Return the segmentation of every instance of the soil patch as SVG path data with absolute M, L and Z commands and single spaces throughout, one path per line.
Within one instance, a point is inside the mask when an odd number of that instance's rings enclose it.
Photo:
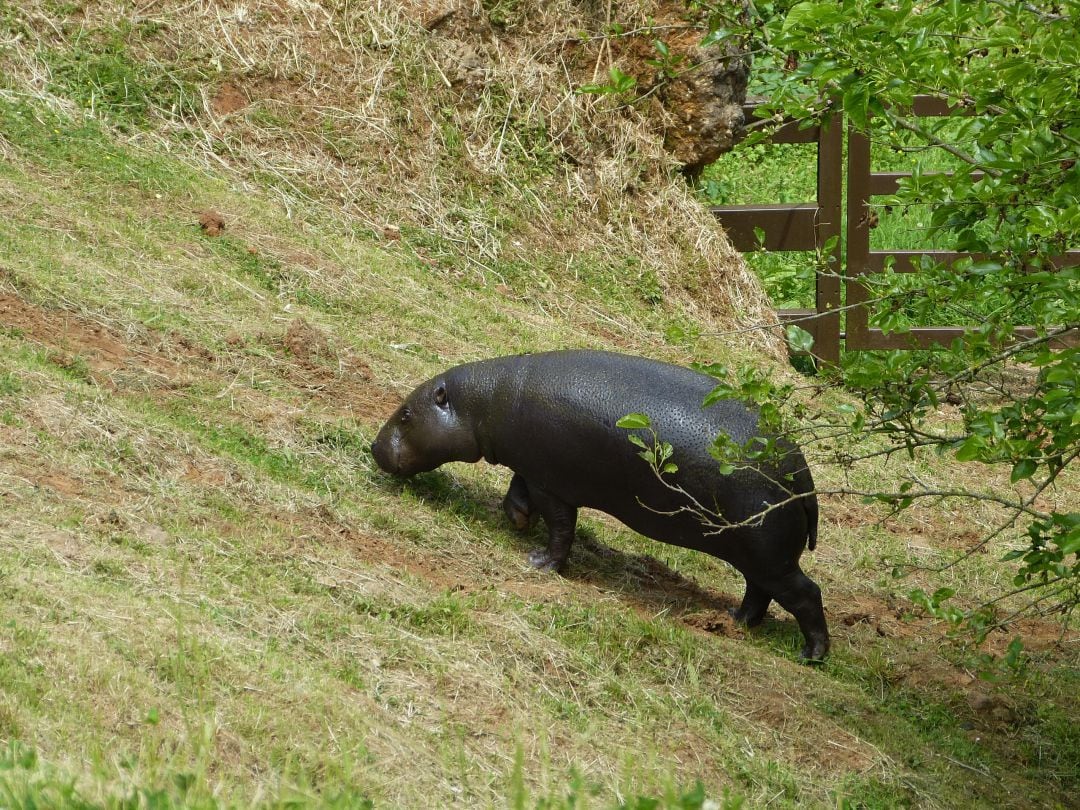
M 448 555 L 433 554 L 405 543 L 393 542 L 359 530 L 324 504 L 287 512 L 256 507 L 256 511 L 265 513 L 265 518 L 289 526 L 290 534 L 294 539 L 294 553 L 303 556 L 313 548 L 333 545 L 347 550 L 358 560 L 366 564 L 383 566 L 392 570 L 405 572 L 445 590 L 474 590 L 481 582 L 475 571 Z
M 211 101 L 211 106 L 214 112 L 219 115 L 227 115 L 238 111 L 248 106 L 250 102 L 238 86 L 230 82 L 226 82 L 221 85 Z
M 302 318 L 295 318 L 280 338 L 268 338 L 266 342 L 281 346 L 290 362 L 281 363 L 276 370 L 291 383 L 307 393 L 341 410 L 359 413 L 365 420 L 376 422 L 393 411 L 400 403 L 401 395 L 374 382 L 372 369 L 349 351 L 336 351 L 327 337 L 317 328 Z
M 322 361 L 335 361 L 337 357 L 325 335 L 301 317 L 295 319 L 290 323 L 282 340 L 283 345 L 289 353 L 304 365 L 308 365 Z
M 0 327 L 15 331 L 48 349 L 50 361 L 72 373 L 83 371 L 95 383 L 117 391 L 133 389 L 151 390 L 178 389 L 211 375 L 219 375 L 216 354 L 179 333 L 152 342 L 150 334 L 126 339 L 92 318 L 65 310 L 43 308 L 13 294 L 0 295 Z M 290 324 L 284 336 L 271 338 L 268 342 L 286 348 L 288 357 L 274 365 L 275 371 L 296 386 L 334 409 L 374 416 L 372 422 L 391 412 L 400 403 L 400 395 L 377 384 L 368 365 L 348 352 L 336 353 L 324 335 L 300 317 Z M 237 334 L 228 345 L 242 350 L 244 340 Z
M 110 378 L 118 372 L 146 370 L 161 383 L 163 378 L 174 379 L 181 376 L 179 369 L 174 363 L 153 351 L 135 348 L 115 335 L 104 325 L 89 318 L 64 310 L 50 310 L 39 307 L 13 295 L 0 295 L 0 326 L 18 331 L 31 340 L 53 350 L 51 357 L 56 364 L 70 370 L 76 368 L 79 358 L 85 363 L 94 381 L 102 385 L 118 381 Z

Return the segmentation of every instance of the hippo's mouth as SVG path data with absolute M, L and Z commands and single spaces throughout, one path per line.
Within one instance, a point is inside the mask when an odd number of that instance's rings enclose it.
M 399 454 L 395 451 L 391 442 L 377 440 L 371 444 L 371 453 L 380 469 L 388 473 L 396 476 L 400 476 L 404 475 L 401 469 Z
M 371 452 L 380 469 L 385 472 L 398 477 L 407 478 L 419 473 L 426 472 L 436 468 L 439 464 L 417 464 L 411 454 L 401 452 L 401 446 L 396 442 L 377 439 L 371 446 Z

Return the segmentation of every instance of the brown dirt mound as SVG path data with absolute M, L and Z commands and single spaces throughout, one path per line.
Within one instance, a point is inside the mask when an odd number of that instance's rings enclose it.
M 208 210 L 201 213 L 198 219 L 198 223 L 202 231 L 209 236 L 218 236 L 225 230 L 226 224 L 222 215 L 216 211 L 212 210 Z
M 303 318 L 298 316 L 289 325 L 282 340 L 284 346 L 292 356 L 305 365 L 321 362 L 331 362 L 337 359 L 336 354 L 331 347 L 327 337 Z
M 243 109 L 250 103 L 245 95 L 238 86 L 231 82 L 226 81 L 218 89 L 211 102 L 212 109 L 219 115 L 227 115 Z

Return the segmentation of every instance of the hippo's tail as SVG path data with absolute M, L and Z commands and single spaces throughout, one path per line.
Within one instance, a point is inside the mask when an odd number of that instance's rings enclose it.
M 812 494 L 802 499 L 807 521 L 808 533 L 807 537 L 808 541 L 808 549 L 812 551 L 816 548 L 817 542 L 819 510 L 816 495 Z
M 819 514 L 819 506 L 812 474 L 800 450 L 788 442 L 789 450 L 785 458 L 784 471 L 790 482 L 790 487 L 786 489 L 786 494 L 796 499 L 801 503 L 806 521 L 806 532 L 807 548 L 813 552 L 817 545 Z
M 819 515 L 819 505 L 815 490 L 815 486 L 811 472 L 805 461 L 799 453 L 798 459 L 802 467 L 795 472 L 794 485 L 794 490 L 803 496 L 800 499 L 805 513 L 807 529 L 807 548 L 812 551 L 816 548 L 817 542 Z

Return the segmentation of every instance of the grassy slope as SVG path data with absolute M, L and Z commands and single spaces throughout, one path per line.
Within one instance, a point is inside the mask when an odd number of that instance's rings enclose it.
M 980 685 L 939 627 L 908 617 L 882 561 L 934 563 L 990 519 L 982 513 L 942 510 L 884 528 L 866 506 L 827 503 L 821 546 L 807 564 L 824 588 L 835 637 L 835 655 L 819 670 L 796 664 L 797 630 L 782 614 L 751 636 L 734 629 L 723 612 L 737 597 L 737 577 L 702 556 L 650 543 L 595 515 L 584 521 L 568 578 L 544 576 L 526 568 L 522 552 L 541 538 L 511 535 L 497 510 L 507 472 L 460 464 L 402 487 L 375 472 L 365 447 L 401 392 L 448 363 L 501 352 L 565 345 L 609 346 L 685 361 L 690 353 L 658 337 L 682 311 L 593 284 L 589 295 L 542 297 L 519 286 L 484 284 L 426 261 L 411 246 L 358 227 L 326 206 L 292 199 L 287 210 L 276 193 L 142 147 L 17 92 L 0 96 L 0 493 L 0 742 L 0 798 L 58 806 L 77 779 L 78 795 L 99 802 L 127 795 L 188 804 L 302 801 L 397 806 L 532 804 L 570 791 L 601 806 L 641 793 L 674 798 L 700 778 L 712 797 L 729 788 L 757 805 L 1064 804 L 1078 786 L 1075 639 L 1055 645 L 1053 628 L 1038 627 L 1031 666 L 1000 687 Z M 978 598 L 1005 576 L 985 560 L 920 584 L 966 584 Z M 207 207 L 226 214 L 225 235 L 206 237 L 194 223 Z M 696 356 L 738 359 L 720 343 L 702 341 Z M 945 477 L 948 468 L 926 459 L 922 474 Z

